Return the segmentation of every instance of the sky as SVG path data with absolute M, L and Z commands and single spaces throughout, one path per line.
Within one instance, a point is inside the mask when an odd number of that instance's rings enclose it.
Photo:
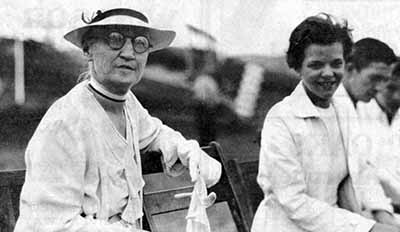
M 99 1 L 87 0 L 3 0 L 0 9 L 0 36 L 5 37 L 28 39 L 32 38 L 36 40 L 50 42 L 59 49 L 76 49 L 63 39 L 63 35 L 70 30 L 82 25 L 80 19 L 82 11 L 89 16 L 98 10 L 105 10 L 120 7 L 127 7 L 141 11 L 148 16 L 152 25 L 166 29 L 171 29 L 177 31 L 177 36 L 172 46 L 184 47 L 188 46 L 205 47 L 207 43 L 187 30 L 186 25 L 191 24 L 212 34 L 217 39 L 216 48 L 219 52 L 228 55 L 235 55 L 252 54 L 274 56 L 279 56 L 284 54 L 288 46 L 288 39 L 292 30 L 303 20 L 308 16 L 324 12 L 335 15 L 337 18 L 346 19 L 353 30 L 353 39 L 357 40 L 366 37 L 373 37 L 384 41 L 395 50 L 396 54 L 400 54 L 400 20 L 398 20 L 400 9 L 400 1 L 394 0 L 105 0 Z

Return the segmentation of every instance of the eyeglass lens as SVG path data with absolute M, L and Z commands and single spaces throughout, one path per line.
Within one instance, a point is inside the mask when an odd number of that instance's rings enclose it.
M 124 45 L 126 41 L 126 37 L 122 34 L 118 32 L 113 32 L 108 35 L 108 44 L 111 48 L 116 50 L 121 49 Z M 133 39 L 133 48 L 136 53 L 143 53 L 148 50 L 150 46 L 147 38 L 143 36 L 139 36 Z

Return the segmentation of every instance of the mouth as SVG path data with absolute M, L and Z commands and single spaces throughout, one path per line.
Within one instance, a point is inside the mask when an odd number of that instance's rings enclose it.
M 331 81 L 318 81 L 317 84 L 324 90 L 328 91 L 333 89 L 337 86 L 339 82 L 335 80 Z
M 127 69 L 125 70 L 135 71 L 136 69 L 136 68 L 130 65 L 118 65 L 117 67 L 121 69 Z

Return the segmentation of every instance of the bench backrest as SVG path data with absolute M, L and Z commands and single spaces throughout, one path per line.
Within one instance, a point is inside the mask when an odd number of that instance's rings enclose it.
M 180 193 L 191 192 L 193 189 L 193 183 L 191 183 L 189 174 L 185 173 L 181 176 L 172 178 L 163 173 L 162 170 L 157 170 L 157 172 L 144 175 L 146 184 L 144 190 L 144 229 L 150 230 L 154 232 L 171 231 L 184 231 L 186 222 L 185 218 L 190 202 L 190 198 L 175 199 L 173 195 Z M 217 195 L 217 201 L 213 206 L 207 209 L 211 227 L 215 231 L 234 231 L 245 232 L 249 231 L 246 226 L 239 207 L 239 203 L 235 197 L 227 175 L 224 158 L 219 144 L 213 142 L 208 146 L 203 148 L 204 151 L 222 163 L 223 167 L 221 179 L 216 185 L 209 189 L 209 192 L 215 192 Z
M 245 226 L 248 232 L 250 231 L 253 219 L 258 206 L 262 200 L 264 196 L 262 191 L 257 182 L 258 166 L 258 160 L 255 160 L 238 162 L 237 159 L 227 160 L 226 164 L 229 180 L 233 190 L 235 198 L 238 200 L 239 210 L 244 221 Z
M 10 170 L 6 171 L 0 171 L 0 232 L 12 232 L 14 228 L 17 219 L 19 215 L 19 198 L 22 186 L 24 182 L 25 176 L 25 170 Z
M 203 148 L 208 154 L 215 158 L 223 164 L 223 171 L 222 176 L 218 184 L 208 190 L 217 193 L 217 203 L 209 210 L 218 216 L 225 217 L 227 216 L 232 218 L 235 225 L 234 230 L 246 232 L 250 231 L 251 223 L 256 209 L 263 196 L 262 192 L 256 182 L 256 178 L 258 167 L 258 161 L 237 162 L 237 160 L 224 160 L 220 146 L 216 143 L 212 143 L 208 146 Z M 148 229 L 156 227 L 155 223 L 166 223 L 165 221 L 168 217 L 163 219 L 160 215 L 164 213 L 173 212 L 170 216 L 177 218 L 184 218 L 185 214 L 185 209 L 189 207 L 190 198 L 176 199 L 173 197 L 176 193 L 187 192 L 191 192 L 193 187 L 188 174 L 173 178 L 170 178 L 164 175 L 160 162 L 153 162 L 159 160 L 161 154 L 152 152 L 147 154 L 142 155 L 144 179 L 146 183 L 144 191 L 144 226 Z M 25 170 L 9 170 L 7 171 L 0 171 L 0 232 L 12 232 L 19 214 L 19 199 L 21 190 L 25 177 Z M 214 222 L 224 222 L 224 218 L 215 218 Z M 219 211 L 227 213 L 227 208 L 230 215 L 218 215 Z

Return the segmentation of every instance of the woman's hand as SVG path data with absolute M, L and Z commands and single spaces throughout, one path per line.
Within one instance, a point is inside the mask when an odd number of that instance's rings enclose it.
M 214 185 L 219 181 L 221 174 L 222 170 L 221 165 L 218 161 L 209 156 L 203 151 L 201 149 L 191 150 L 189 157 L 189 170 L 191 178 L 193 182 L 197 180 L 198 175 L 202 176 L 207 186 L 210 187 Z

